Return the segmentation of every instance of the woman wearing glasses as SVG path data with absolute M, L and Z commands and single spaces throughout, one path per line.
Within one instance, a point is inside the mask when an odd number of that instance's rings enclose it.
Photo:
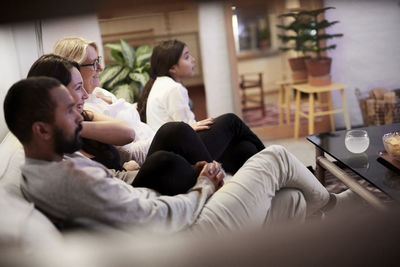
M 135 131 L 135 141 L 121 148 L 122 159 L 127 161 L 133 159 L 141 165 L 145 160 L 149 151 L 150 145 L 153 140 L 155 132 L 150 126 L 142 122 L 135 106 L 122 99 L 118 99 L 111 93 L 103 89 L 99 88 L 99 74 L 103 69 L 100 65 L 97 45 L 82 38 L 76 37 L 68 37 L 57 41 L 53 48 L 53 52 L 70 60 L 77 61 L 80 65 L 85 88 L 89 94 L 88 98 L 85 102 L 85 106 L 91 109 L 106 115 L 126 121 Z M 209 118 L 205 124 L 196 124 L 193 128 L 198 133 L 196 138 L 200 138 L 212 159 L 223 163 L 225 170 L 229 173 L 234 174 L 243 165 L 245 161 L 258 152 L 265 148 L 261 140 L 238 118 L 232 114 L 225 114 L 214 119 Z M 176 130 L 169 124 L 169 129 L 162 128 L 165 134 L 159 134 L 154 143 L 160 143 L 160 147 L 170 146 L 169 151 L 173 151 L 177 146 L 182 150 L 194 150 L 199 149 L 180 135 L 173 134 Z M 185 128 L 186 133 L 183 136 L 192 136 L 192 131 Z M 235 120 L 231 119 L 234 116 Z
M 80 70 L 83 80 L 83 84 L 89 96 L 85 101 L 85 107 L 108 116 L 121 119 L 127 122 L 135 130 L 135 139 L 134 141 L 119 148 L 122 161 L 128 161 L 132 159 L 142 165 L 146 157 L 152 140 L 154 136 L 154 132 L 147 124 L 140 122 L 140 117 L 135 107 L 131 104 L 121 99 L 117 99 L 113 94 L 100 87 L 99 74 L 103 69 L 100 63 L 101 58 L 98 54 L 98 48 L 95 42 L 91 42 L 79 37 L 66 37 L 56 42 L 53 48 L 53 53 L 66 58 L 70 60 L 75 61 L 80 65 Z

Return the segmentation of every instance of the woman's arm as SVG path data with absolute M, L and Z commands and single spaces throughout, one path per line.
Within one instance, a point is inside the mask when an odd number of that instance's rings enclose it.
M 89 109 L 89 113 L 93 115 L 92 121 L 82 121 L 82 127 L 81 136 L 85 138 L 94 140 L 113 145 L 117 145 L 119 146 L 127 144 L 135 140 L 135 133 L 133 129 L 125 122 L 121 120 L 113 118 L 97 112 L 90 110 Z

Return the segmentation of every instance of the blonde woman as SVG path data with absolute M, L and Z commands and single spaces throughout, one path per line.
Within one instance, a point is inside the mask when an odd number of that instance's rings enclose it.
M 127 122 L 135 130 L 136 136 L 135 142 L 128 145 L 124 146 L 122 151 L 127 151 L 130 158 L 136 160 L 139 164 L 143 163 L 149 150 L 150 145 L 155 133 L 159 128 L 153 129 L 148 125 L 142 122 L 136 107 L 122 99 L 117 99 L 110 93 L 103 89 L 99 88 L 99 74 L 103 69 L 100 64 L 100 58 L 98 54 L 98 49 L 96 44 L 79 37 L 66 37 L 56 42 L 53 49 L 54 53 L 79 63 L 81 67 L 81 71 L 85 86 L 89 95 L 85 103 L 85 106 L 115 118 L 121 119 Z M 225 170 L 229 173 L 233 174 L 253 155 L 265 148 L 260 139 L 234 114 L 225 114 L 215 118 L 210 118 L 190 125 L 197 133 L 198 137 L 192 137 L 194 139 L 199 137 L 206 148 L 212 159 L 223 163 Z M 197 150 L 198 148 L 179 136 L 168 133 L 163 135 L 161 142 L 163 147 L 169 146 L 173 147 L 177 146 L 186 150 L 190 147 L 190 150 Z M 186 133 L 183 136 L 192 136 L 192 133 L 185 128 Z M 173 126 L 169 131 L 174 132 Z M 189 122 L 183 120 L 184 124 Z
M 148 125 L 140 121 L 140 117 L 135 107 L 122 99 L 118 99 L 111 93 L 106 90 L 99 87 L 99 74 L 103 69 L 101 65 L 101 58 L 98 53 L 98 49 L 97 44 L 79 37 L 66 37 L 56 42 L 53 48 L 53 53 L 66 58 L 72 61 L 76 61 L 80 66 L 80 70 L 83 80 L 83 85 L 88 93 L 88 97 L 85 101 L 85 107 L 103 114 L 125 121 L 134 129 L 136 136 L 135 141 L 120 148 L 122 159 L 127 161 L 133 159 L 141 165 L 144 161 L 147 155 L 150 145 L 155 133 Z

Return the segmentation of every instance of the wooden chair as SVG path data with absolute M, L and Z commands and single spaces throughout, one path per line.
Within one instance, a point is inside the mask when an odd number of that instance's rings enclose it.
M 263 118 L 265 115 L 264 92 L 263 88 L 263 84 L 262 73 L 246 73 L 248 74 L 244 74 L 240 75 L 241 79 L 240 83 L 242 107 L 243 111 L 248 110 L 257 109 L 261 109 Z M 254 99 L 253 97 L 246 94 L 246 90 L 250 89 L 254 89 L 252 88 L 259 88 L 258 93 L 257 95 L 258 99 Z M 257 104 L 255 105 L 248 106 L 247 103 L 250 102 Z

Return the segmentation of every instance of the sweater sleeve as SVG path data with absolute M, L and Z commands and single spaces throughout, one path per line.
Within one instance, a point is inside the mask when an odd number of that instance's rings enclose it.
M 161 232 L 175 232 L 186 228 L 194 223 L 209 196 L 215 191 L 214 185 L 205 177 L 199 177 L 198 182 L 188 193 L 174 196 L 160 196 L 152 190 L 145 188 L 135 188 L 117 179 L 111 177 L 107 177 L 107 172 L 103 172 L 105 176 L 101 177 L 101 170 L 88 170 L 84 171 L 71 167 L 67 169 L 69 177 L 74 177 L 66 188 L 65 195 L 68 199 L 68 203 L 70 215 L 77 218 L 86 216 L 93 219 L 110 224 L 117 225 L 131 225 L 149 228 L 154 231 Z
M 166 103 L 168 114 L 173 121 L 182 121 L 188 123 L 192 123 L 196 122 L 195 117 L 189 106 L 189 100 L 188 93 L 187 89 L 176 82 L 176 86 L 172 87 L 169 91 L 167 95 Z
M 59 164 L 54 164 L 44 171 L 43 167 L 29 170 L 37 174 L 27 173 L 28 177 L 34 175 L 36 179 L 29 179 L 33 181 L 43 179 L 35 185 L 31 183 L 30 194 L 33 199 L 40 200 L 38 204 L 50 213 L 61 219 L 88 218 L 116 226 L 130 225 L 148 228 L 157 232 L 175 232 L 186 228 L 193 224 L 207 200 L 214 193 L 215 188 L 211 181 L 205 177 L 199 177 L 195 186 L 187 193 L 174 196 L 161 196 L 156 192 L 147 188 L 135 188 L 112 176 L 111 172 L 95 163 L 90 166 L 84 165 L 79 161 L 69 160 Z M 53 179 L 51 183 L 45 180 L 49 178 Z

